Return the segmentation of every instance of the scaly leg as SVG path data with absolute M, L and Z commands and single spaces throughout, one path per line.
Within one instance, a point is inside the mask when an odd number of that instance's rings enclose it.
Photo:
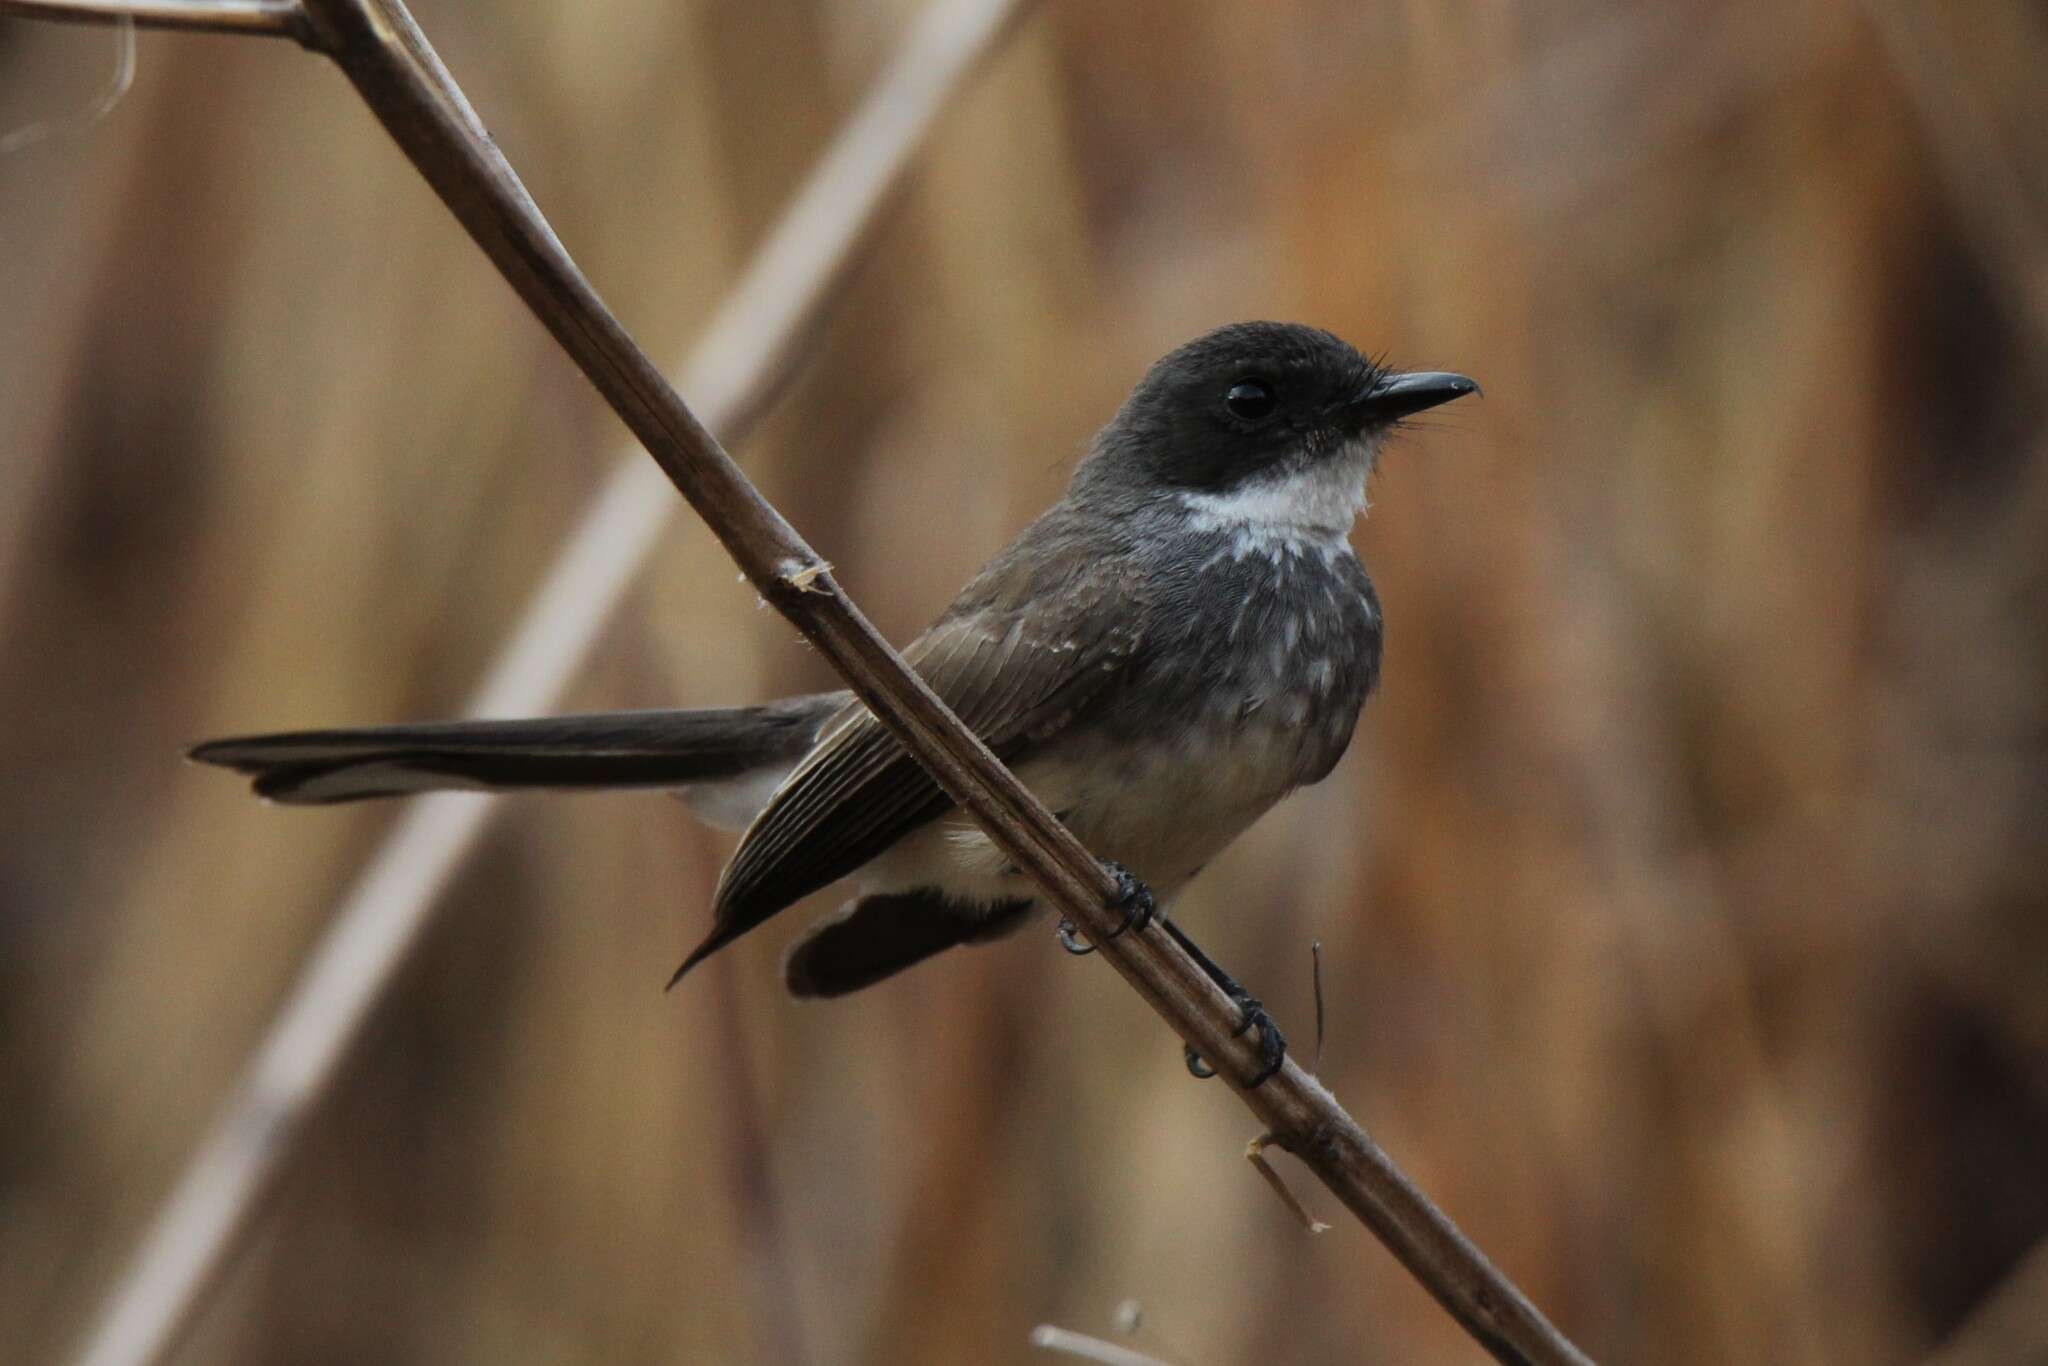
M 1216 963 L 1182 930 L 1170 920 L 1161 920 L 1161 925 L 1174 940 L 1239 1007 L 1242 1017 L 1232 1036 L 1239 1036 L 1252 1029 L 1257 1029 L 1260 1068 L 1246 1084 L 1248 1090 L 1261 1085 L 1280 1069 L 1286 1053 L 1285 1037 L 1260 1002 Z M 1199 1079 L 1215 1075 L 1214 1070 L 1190 1047 L 1185 1050 L 1189 1071 Z
M 1242 1016 L 1233 1036 L 1257 1029 L 1260 1067 L 1247 1084 L 1247 1090 L 1261 1085 L 1279 1070 L 1286 1053 L 1286 1039 L 1263 1006 L 1172 921 L 1156 916 L 1156 900 L 1148 887 L 1121 864 L 1106 860 L 1104 866 L 1119 883 L 1120 893 L 1106 904 L 1112 909 L 1124 909 L 1124 923 L 1109 937 L 1114 938 L 1132 929 L 1142 931 L 1156 921 L 1239 1008 Z M 1062 916 L 1056 931 L 1063 948 L 1071 954 L 1085 955 L 1095 948 L 1081 937 L 1071 921 Z M 1189 1072 L 1201 1080 L 1215 1075 L 1214 1070 L 1190 1047 L 1185 1050 Z

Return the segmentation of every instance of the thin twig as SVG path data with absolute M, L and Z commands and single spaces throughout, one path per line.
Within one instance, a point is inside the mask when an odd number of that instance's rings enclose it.
M 101 1366 L 154 1362 L 167 1355 L 228 1257 L 245 1237 L 279 1170 L 369 1017 L 436 913 L 442 891 L 501 806 L 467 793 L 438 793 L 412 800 L 327 922 L 329 927 L 240 1083 L 231 1093 L 102 1312 L 83 1360 Z M 886 71 L 849 120 L 749 264 L 680 370 L 708 421 L 738 438 L 750 430 L 794 366 L 801 345 L 946 104 L 1015 19 L 1026 0 L 944 0 L 921 18 Z M 469 702 L 470 715 L 497 716 L 543 713 L 557 701 L 681 505 L 637 445 L 620 452 L 616 467 L 572 531 L 509 641 Z
M 131 20 L 138 26 L 306 39 L 305 14 L 297 0 L 0 0 L 0 14 L 66 22 L 105 24 Z
M 1314 1216 L 1287 1185 L 1265 1156 L 1265 1150 L 1278 1140 L 1270 1133 L 1259 1136 L 1248 1143 L 1245 1154 L 1246 1158 L 1273 1190 L 1281 1201 L 1311 1235 L 1320 1235 L 1331 1227 Z
M 1034 1348 L 1057 1353 L 1104 1366 L 1169 1366 L 1164 1361 L 1099 1338 L 1047 1324 L 1035 1327 L 1030 1336 L 1030 1343 Z
M 1198 1053 L 1216 1063 L 1271 1134 L 1313 1169 L 1483 1346 L 1504 1362 L 1580 1362 L 1586 1360 L 1399 1170 L 1324 1088 L 1290 1059 L 1268 1083 L 1247 1091 L 1239 1080 L 1260 1066 L 1253 1041 L 1236 1032 L 1237 1006 L 1165 934 L 1116 934 L 1122 920 L 1108 905 L 1118 890 L 1110 875 L 953 715 L 846 598 L 822 560 L 750 483 L 602 303 L 562 246 L 399 0 L 307 0 L 310 44 L 330 54 L 430 185 L 719 538 L 757 590 L 802 632 L 950 796 L 1039 887 L 1050 905 L 1080 926 L 1109 962 Z
M 1312 942 L 1312 978 L 1315 1028 L 1315 1047 L 1313 1055 L 1314 1070 L 1319 1074 L 1325 1041 L 1325 1027 L 1326 1017 L 1322 970 L 1322 946 L 1319 939 Z

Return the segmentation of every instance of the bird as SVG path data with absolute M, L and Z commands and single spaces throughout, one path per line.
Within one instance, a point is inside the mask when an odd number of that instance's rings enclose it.
M 1349 540 L 1384 443 L 1409 417 L 1479 390 L 1460 373 L 1391 370 L 1328 331 L 1298 323 L 1245 322 L 1219 327 L 1176 348 L 1150 367 L 1077 464 L 1065 493 L 988 562 L 903 654 L 911 666 L 1088 848 L 1112 861 L 1130 924 L 1142 926 L 1228 844 L 1288 793 L 1324 779 L 1344 754 L 1380 671 L 1384 633 L 1379 599 Z M 441 790 L 675 788 L 706 821 L 745 830 L 713 894 L 710 929 L 671 978 L 671 986 L 707 957 L 810 894 L 845 879 L 852 894 L 803 935 L 783 960 L 783 982 L 796 998 L 834 998 L 863 989 L 950 948 L 1002 938 L 1030 921 L 1041 895 L 856 698 L 837 690 L 743 706 L 295 731 L 207 741 L 189 757 L 248 775 L 258 795 L 285 804 L 326 804 Z M 1286 1045 L 1257 1004 L 1162 914 L 1162 922 L 1245 1009 L 1272 1067 Z

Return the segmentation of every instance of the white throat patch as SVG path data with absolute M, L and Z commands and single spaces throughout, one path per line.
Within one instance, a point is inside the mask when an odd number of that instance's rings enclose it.
M 1253 482 L 1226 493 L 1183 492 L 1177 497 L 1190 514 L 1190 528 L 1202 532 L 1224 532 L 1231 535 L 1231 559 L 1260 554 L 1277 560 L 1282 554 L 1315 551 L 1327 557 L 1349 550 L 1348 536 L 1354 521 L 1367 508 L 1366 481 L 1372 464 L 1373 446 L 1364 440 L 1353 440 L 1338 451 L 1292 473 Z

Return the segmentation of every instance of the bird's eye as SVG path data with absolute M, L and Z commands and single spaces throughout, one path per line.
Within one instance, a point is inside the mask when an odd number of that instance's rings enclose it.
M 1277 402 L 1272 387 L 1261 380 L 1247 379 L 1234 383 L 1224 396 L 1224 404 L 1234 416 L 1247 421 L 1256 421 L 1271 415 Z

